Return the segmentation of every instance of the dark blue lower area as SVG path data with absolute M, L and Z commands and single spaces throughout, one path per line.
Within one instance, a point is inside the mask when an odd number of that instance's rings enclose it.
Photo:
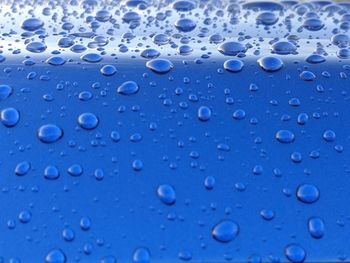
M 176 262 L 188 258 L 195 262 L 246 262 L 251 255 L 260 256 L 263 261 L 286 261 L 285 246 L 296 243 L 306 251 L 306 262 L 331 262 L 345 260 L 350 256 L 350 153 L 350 83 L 346 75 L 350 73 L 345 63 L 334 60 L 315 65 L 307 64 L 301 60 L 285 61 L 284 67 L 278 72 L 270 73 L 263 71 L 254 60 L 246 60 L 243 70 L 237 74 L 223 70 L 223 60 L 213 59 L 201 63 L 173 61 L 174 67 L 169 73 L 160 75 L 152 72 L 145 67 L 145 60 L 120 59 L 112 63 L 117 67 L 117 73 L 109 78 L 98 72 L 103 65 L 66 63 L 62 66 L 50 66 L 39 63 L 31 67 L 5 61 L 0 67 L 0 83 L 13 87 L 13 94 L 0 102 L 1 110 L 12 106 L 20 112 L 20 121 L 13 127 L 0 126 L 0 184 L 1 190 L 0 237 L 0 254 L 7 262 L 13 257 L 25 262 L 42 262 L 49 251 L 55 248 L 61 249 L 69 261 L 96 262 L 111 254 L 121 262 L 131 262 L 135 249 L 142 247 L 149 249 L 152 262 Z M 223 243 L 212 237 L 212 227 L 226 218 L 239 224 L 239 233 L 231 242 Z M 63 137 L 54 143 L 44 143 L 37 138 L 37 130 L 44 124 L 55 124 L 63 130 Z M 304 203 L 296 197 L 298 185 L 311 184 L 319 188 L 319 199 L 313 203 Z M 176 203 L 169 205 L 163 203 L 157 195 L 157 187 L 163 184 L 170 184 L 176 192 Z M 77 122 L 78 115 L 87 112 L 94 113 L 98 119 L 97 127 L 90 130 L 82 129 Z M 308 219 L 318 217 L 324 221 L 324 235 L 320 238 L 312 237 L 308 227 Z M 137 94 L 123 95 L 118 93 L 117 89 L 124 81 L 134 81 L 140 86 Z M 280 143 L 274 136 L 280 130 L 289 130 L 296 136 L 292 143 Z M 50 164 L 59 169 L 59 177 L 52 181 L 44 177 L 44 170 Z M 211 108 L 211 118 L 207 121 L 198 120 L 197 111 L 202 105 Z M 15 172 L 16 166 L 23 161 L 30 163 L 29 171 L 19 177 Z M 311 70 L 317 77 L 312 81 L 302 80 L 298 75 L 304 70 Z M 68 168 L 74 164 L 80 165 L 84 172 L 78 176 L 69 175 Z M 64 239 L 62 231 L 67 228 L 74 231 L 74 238 L 71 242 Z M 322 136 L 329 129 L 336 134 L 335 140 L 327 141 Z M 204 184 L 208 176 L 215 177 L 215 185 L 210 190 Z M 81 218 L 90 218 L 91 226 L 84 230 L 80 225 Z M 304 125 L 298 123 L 298 116 L 301 112 L 309 117 Z M 86 101 L 81 101 L 83 91 L 91 92 L 93 97 Z M 119 132 L 120 141 L 112 140 L 112 131 Z M 262 210 L 274 216 L 264 219 Z

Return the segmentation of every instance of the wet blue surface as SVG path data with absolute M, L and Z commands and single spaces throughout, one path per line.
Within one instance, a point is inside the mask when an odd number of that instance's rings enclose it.
M 197 8 L 194 2 L 182 1 L 161 4 L 161 13 L 147 1 L 123 2 L 121 14 L 117 3 L 105 5 L 86 0 L 77 10 L 84 10 L 81 21 L 97 29 L 100 23 L 111 23 L 118 33 L 108 34 L 106 29 L 95 37 L 82 30 L 74 31 L 71 27 L 80 16 L 66 13 L 63 23 L 45 18 L 43 24 L 36 20 L 14 23 L 22 36 L 4 34 L 0 68 L 0 185 L 1 189 L 0 240 L 0 262 L 281 262 L 348 262 L 350 255 L 350 201 L 350 126 L 349 87 L 350 61 L 345 57 L 349 46 L 348 32 L 335 19 L 347 21 L 348 6 L 332 3 L 297 4 L 292 1 L 280 3 L 232 2 L 201 2 Z M 229 21 L 233 28 L 214 35 L 218 31 L 214 25 L 206 30 L 206 18 L 211 18 L 221 25 Z M 300 40 L 288 30 L 288 19 L 305 26 L 298 32 Z M 163 20 L 171 22 L 177 33 L 191 34 L 187 37 L 168 32 Z M 78 8 L 74 1 L 60 3 L 64 12 Z M 155 24 L 132 25 L 141 19 L 158 18 Z M 55 12 L 40 5 L 40 10 L 25 10 L 24 14 Z M 190 21 L 173 10 L 184 11 L 194 9 Z M 271 39 L 273 33 L 284 31 L 287 40 Z M 57 45 L 55 29 L 58 25 L 63 32 Z M 241 27 L 234 27 L 232 14 L 236 15 Z M 165 15 L 171 9 L 181 20 Z M 269 27 L 277 22 L 277 13 L 284 25 Z M 5 42 L 17 37 L 21 40 L 14 44 Z M 205 9 L 209 14 L 201 16 L 196 14 Z M 42 27 L 52 33 L 45 37 Z M 32 41 L 31 48 L 21 44 Z M 179 39 L 185 46 L 175 44 Z M 121 32 L 126 34 L 120 42 Z M 39 44 L 46 38 L 46 45 Z

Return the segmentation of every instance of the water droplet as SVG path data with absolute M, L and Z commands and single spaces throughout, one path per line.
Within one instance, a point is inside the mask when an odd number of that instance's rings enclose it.
M 316 77 L 314 73 L 310 71 L 303 71 L 300 73 L 300 77 L 302 80 L 309 81 L 314 81 L 312 80 L 316 79 Z
M 63 58 L 59 56 L 53 56 L 49 58 L 46 60 L 46 64 L 47 63 L 54 66 L 58 66 L 62 65 L 66 63 L 66 60 Z
M 34 53 L 40 53 L 44 52 L 47 48 L 46 44 L 42 42 L 30 42 L 30 43 L 26 45 L 26 49 L 31 52 Z
M 266 57 L 259 58 L 257 61 L 260 67 L 266 71 L 271 72 L 277 71 L 281 69 L 283 67 L 283 63 L 282 60 L 276 57 L 268 56 L 264 56 Z
M 239 54 L 239 53 L 243 53 L 246 52 L 246 47 L 242 44 L 238 42 L 230 41 L 231 42 L 226 42 L 219 45 L 218 47 L 218 51 L 223 54 L 229 56 L 235 56 Z
M 87 112 L 79 115 L 77 121 L 80 127 L 87 130 L 91 130 L 96 128 L 99 122 L 99 120 L 96 115 L 92 113 Z
M 311 184 L 301 184 L 297 189 L 297 190 L 296 194 L 298 199 L 302 202 L 310 204 L 315 202 L 319 199 L 320 195 L 320 193 L 317 187 Z
M 62 236 L 64 240 L 68 242 L 73 241 L 75 237 L 75 233 L 74 233 L 73 229 L 69 228 L 65 228 L 62 232 Z
M 7 127 L 14 127 L 19 122 L 20 116 L 19 111 L 14 108 L 6 108 L 2 110 L 0 115 L 0 119 L 3 125 L 4 125 Z
M 19 221 L 24 224 L 28 223 L 29 222 L 30 222 L 32 216 L 31 212 L 27 210 L 24 210 L 20 212 L 18 216 Z
M 268 25 L 272 25 L 276 23 L 277 22 L 279 18 L 278 17 L 275 13 L 268 11 L 267 11 L 259 14 L 256 19 L 258 25 L 259 24 Z
M 150 48 L 146 49 L 141 52 L 141 56 L 147 59 L 153 59 L 158 57 L 159 55 L 160 57 L 160 52 L 158 50 Z
M 135 160 L 134 160 L 132 164 L 132 168 L 136 171 L 141 171 L 143 167 L 143 162 L 141 160 L 137 159 Z
M 19 176 L 21 176 L 25 175 L 29 172 L 31 168 L 31 164 L 27 161 L 23 161 L 23 162 L 18 163 L 15 168 L 15 174 Z
M 48 124 L 41 126 L 38 130 L 37 135 L 40 140 L 45 143 L 52 143 L 58 141 L 63 136 L 63 132 L 62 129 L 57 126 L 53 124 Z
M 25 30 L 28 31 L 35 31 L 43 27 L 44 23 L 44 22 L 37 18 L 29 18 L 25 20 L 24 20 L 21 27 Z
M 241 60 L 237 59 L 229 59 L 224 62 L 224 69 L 231 72 L 237 72 L 241 71 L 244 65 L 244 64 Z
M 53 180 L 57 179 L 60 175 L 59 171 L 57 167 L 53 165 L 48 165 L 44 170 L 44 177 L 49 180 Z
M 167 205 L 171 205 L 175 204 L 176 200 L 176 193 L 174 189 L 171 185 L 165 184 L 163 184 L 158 186 L 157 191 L 158 198 L 165 204 Z
M 82 175 L 83 171 L 83 169 L 81 165 L 77 164 L 74 164 L 70 166 L 67 170 L 68 173 L 72 176 L 76 177 Z
M 306 252 L 300 245 L 296 244 L 290 244 L 285 247 L 285 255 L 287 259 L 294 263 L 303 263 L 306 257 Z
M 82 217 L 80 220 L 80 226 L 82 230 L 86 231 L 90 229 L 91 227 L 91 220 L 87 217 Z
M 87 62 L 94 63 L 100 62 L 102 60 L 102 56 L 98 54 L 94 53 L 90 53 L 86 54 L 82 56 L 81 57 L 82 60 Z
M 271 210 L 267 209 L 262 209 L 260 212 L 261 217 L 265 220 L 269 221 L 273 219 L 275 217 L 275 213 Z
M 0 101 L 2 101 L 8 98 L 13 92 L 13 91 L 12 87 L 11 87 L 7 85 L 0 85 Z
M 160 74 L 164 74 L 170 71 L 173 67 L 173 65 L 169 60 L 165 59 L 152 59 L 146 63 L 147 68 L 148 68 L 155 72 Z
M 118 70 L 114 67 L 116 66 L 110 65 L 107 65 L 103 66 L 100 70 L 100 72 L 105 76 L 110 76 L 114 75 L 117 71 Z
M 232 116 L 233 116 L 234 119 L 238 120 L 242 120 L 244 119 L 246 115 L 245 111 L 241 109 L 238 109 L 234 111 Z
M 214 226 L 211 233 L 212 233 L 213 238 L 220 242 L 226 243 L 232 241 L 239 233 L 239 225 L 233 221 L 231 220 L 222 220 Z
M 198 110 L 198 119 L 204 122 L 209 120 L 211 117 L 211 111 L 209 107 L 205 106 L 201 106 Z
M 310 217 L 308 221 L 308 229 L 311 236 L 316 239 L 319 239 L 323 237 L 325 229 L 324 223 L 322 219 L 318 217 Z
M 62 250 L 58 249 L 53 249 L 46 255 L 45 260 L 45 262 L 48 263 L 65 263 L 67 259 L 66 256 Z
M 284 143 L 290 143 L 294 141 L 295 137 L 295 136 L 291 131 L 287 130 L 280 130 L 276 133 L 275 137 L 279 142 Z
M 117 90 L 118 93 L 124 95 L 130 95 L 135 94 L 139 91 L 139 87 L 137 83 L 133 81 L 126 81 L 119 86 Z
M 151 259 L 151 257 L 150 253 L 148 249 L 143 247 L 139 247 L 141 248 L 137 248 L 133 253 L 133 258 L 132 256 L 133 263 L 149 263 Z
M 326 61 L 325 57 L 321 55 L 317 54 L 313 54 L 311 55 L 306 58 L 306 62 L 313 64 L 316 64 L 321 63 Z
M 317 31 L 323 28 L 324 26 L 324 24 L 320 19 L 316 18 L 308 18 L 310 19 L 306 19 L 303 23 L 303 27 L 306 29 L 310 31 Z
M 335 141 L 336 137 L 336 135 L 334 131 L 330 130 L 326 130 L 323 134 L 323 136 L 324 140 L 328 142 L 332 142 Z
M 180 0 L 173 3 L 172 8 L 178 11 L 186 12 L 189 11 L 193 10 L 196 6 L 196 3 L 194 1 L 188 0 Z
M 275 43 L 274 43 L 271 48 L 272 53 L 275 53 L 281 55 L 295 54 L 297 49 L 295 45 L 293 43 L 286 41 L 280 41 Z
M 196 24 L 193 20 L 186 18 L 181 18 L 175 22 L 175 27 L 180 31 L 185 32 L 189 32 L 193 30 L 196 26 Z

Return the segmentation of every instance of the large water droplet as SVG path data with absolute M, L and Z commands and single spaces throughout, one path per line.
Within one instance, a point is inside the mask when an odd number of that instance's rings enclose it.
M 0 115 L 0 119 L 2 123 L 3 124 L 8 127 L 13 127 L 19 122 L 20 116 L 19 112 L 17 109 L 13 108 L 6 108 L 2 110 Z
M 257 61 L 260 67 L 266 71 L 271 72 L 277 71 L 281 69 L 283 66 L 283 61 L 280 59 L 276 57 L 268 56 L 264 56 L 266 57 L 259 58 Z
M 296 244 L 290 244 L 285 247 L 285 255 L 287 259 L 294 263 L 303 263 L 306 257 L 306 252 L 300 245 Z
M 231 220 L 222 220 L 214 226 L 211 233 L 212 233 L 213 238 L 220 242 L 226 243 L 232 241 L 239 233 L 239 225 L 233 221 Z
M 79 115 L 77 121 L 80 127 L 87 130 L 91 130 L 97 127 L 99 120 L 96 115 L 92 113 L 87 112 Z
M 42 142 L 47 143 L 52 143 L 57 141 L 63 136 L 63 132 L 61 128 L 60 129 L 57 125 L 51 124 L 47 124 L 45 125 L 44 125 L 39 128 L 37 133 L 38 137 Z
M 66 256 L 62 250 L 58 249 L 53 249 L 46 255 L 45 260 L 45 262 L 48 263 L 65 263 L 67 259 Z
M 310 204 L 315 202 L 319 199 L 320 195 L 320 193 L 317 187 L 311 184 L 301 184 L 297 189 L 297 190 L 296 194 L 298 199 L 303 202 L 306 203 Z
M 35 31 L 43 27 L 44 23 L 44 22 L 37 18 L 29 18 L 25 20 L 24 20 L 21 27 L 25 30 L 28 31 Z
M 135 94 L 139 91 L 139 87 L 137 83 L 133 81 L 127 81 L 123 83 L 117 88 L 117 92 L 120 94 L 125 95 L 130 95 Z
M 170 71 L 173 67 L 173 65 L 169 60 L 165 59 L 152 59 L 146 63 L 147 68 L 148 68 L 155 72 L 160 74 L 164 74 Z
M 238 55 L 238 54 L 246 51 L 246 47 L 242 44 L 238 42 L 231 41 L 220 44 L 218 47 L 218 51 L 225 55 L 231 56 L 235 56 Z
M 158 198 L 165 204 L 167 205 L 171 205 L 175 204 L 176 200 L 176 193 L 174 189 L 171 185 L 167 184 L 163 184 L 158 186 L 157 191 Z

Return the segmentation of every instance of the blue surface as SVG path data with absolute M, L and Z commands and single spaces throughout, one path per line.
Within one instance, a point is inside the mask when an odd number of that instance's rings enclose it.
M 261 53 L 243 55 L 241 50 L 236 54 L 237 45 L 220 48 L 203 39 L 209 50 L 201 52 L 198 43 L 193 43 L 194 52 L 187 56 L 174 55 L 169 47 L 160 48 L 162 61 L 151 61 L 140 57 L 138 51 L 118 52 L 116 57 L 108 48 L 93 51 L 103 55 L 103 59 L 95 55 L 88 56 L 89 63 L 80 59 L 81 54 L 68 53 L 63 49 L 61 54 L 31 54 L 24 50 L 14 55 L 11 45 L 4 47 L 6 60 L 0 63 L 0 86 L 0 99 L 0 137 L 1 141 L 0 162 L 1 211 L 0 216 L 0 262 L 180 262 L 348 262 L 350 254 L 350 201 L 350 153 L 349 60 L 340 58 L 330 44 L 326 63 L 312 64 L 304 61 L 310 53 L 307 44 L 315 48 L 317 42 L 329 43 L 331 26 L 324 28 L 324 40 L 301 38 L 296 55 L 273 55 L 281 60 L 258 60 L 265 55 L 271 55 L 266 49 L 266 43 L 261 43 Z M 224 62 L 235 57 L 219 53 L 234 52 L 242 62 Z M 193 26 L 183 21 L 178 26 L 191 31 Z M 280 5 L 266 4 L 263 9 L 278 9 Z M 36 64 L 22 63 L 29 56 Z

